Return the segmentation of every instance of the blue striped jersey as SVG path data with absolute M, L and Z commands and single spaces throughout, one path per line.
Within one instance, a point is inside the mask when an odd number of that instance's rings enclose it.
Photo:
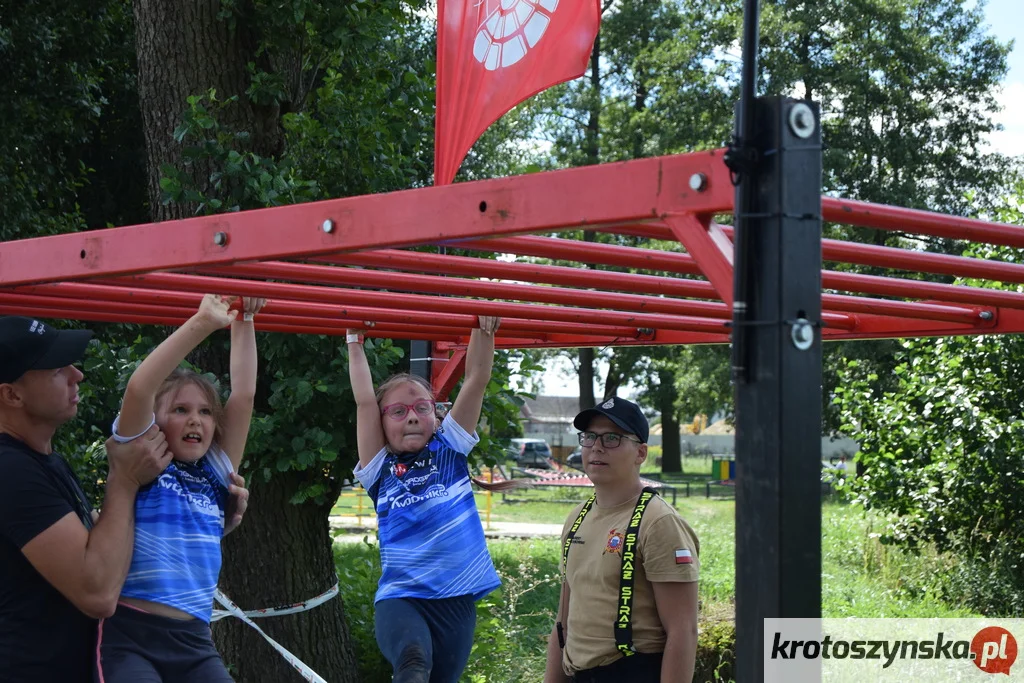
M 213 607 L 213 595 L 217 585 L 221 564 L 221 548 L 230 473 L 233 469 L 229 457 L 214 443 L 204 456 L 194 463 L 173 460 L 155 481 L 139 489 L 135 504 L 135 536 L 132 560 L 121 595 L 171 606 L 209 623 Z M 117 435 L 115 422 L 114 437 L 121 441 L 131 440 Z
M 354 474 L 366 489 L 376 508 L 383 571 L 375 601 L 406 597 L 438 599 L 470 594 L 477 600 L 499 586 L 500 582 L 489 555 L 471 484 L 467 455 L 480 439 L 475 435 L 470 435 L 448 415 L 422 452 L 396 455 L 383 448 L 364 469 L 357 467 Z

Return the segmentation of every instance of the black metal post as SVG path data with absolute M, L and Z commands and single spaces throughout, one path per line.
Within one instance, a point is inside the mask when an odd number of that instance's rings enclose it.
M 764 678 L 763 653 L 763 619 L 770 617 L 821 617 L 821 340 L 819 323 L 821 311 L 821 135 L 816 103 L 773 97 L 753 101 L 754 139 L 759 162 L 748 178 L 751 203 L 743 208 L 743 236 L 749 258 L 743 267 L 749 295 L 746 319 L 736 318 L 738 325 L 733 334 L 744 339 L 750 360 L 746 380 L 736 383 L 736 568 L 737 682 L 760 683 Z
M 412 340 L 410 343 L 410 374 L 425 378 L 429 384 L 431 380 L 431 342 L 420 340 Z

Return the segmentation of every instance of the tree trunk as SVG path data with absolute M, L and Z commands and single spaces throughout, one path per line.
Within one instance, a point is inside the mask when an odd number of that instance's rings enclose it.
M 239 101 L 224 112 L 220 122 L 232 130 L 249 132 L 248 149 L 264 156 L 275 156 L 283 150 L 283 136 L 277 106 L 254 106 L 244 94 L 250 83 L 248 66 L 250 62 L 259 64 L 263 58 L 257 56 L 258 40 L 245 18 L 251 11 L 251 0 L 242 0 L 237 4 L 235 29 L 216 17 L 222 10 L 221 0 L 133 0 L 138 66 L 138 87 L 148 158 L 148 192 L 152 218 L 156 221 L 187 217 L 195 214 L 196 206 L 182 203 L 163 205 L 160 185 L 161 165 L 168 164 L 187 173 L 201 192 L 208 192 L 212 168 L 208 163 L 194 162 L 188 166 L 183 165 L 182 147 L 172 134 L 180 123 L 189 96 L 202 94 L 213 87 L 221 101 L 237 95 Z
M 224 540 L 225 558 L 219 586 L 242 610 L 249 610 L 286 605 L 313 598 L 329 589 L 337 581 L 328 522 L 329 507 L 311 504 L 293 505 L 289 501 L 293 492 L 307 482 L 308 474 L 288 472 L 275 474 L 268 484 L 252 480 L 250 503 L 243 524 Z M 342 601 L 340 595 L 307 612 L 259 619 L 255 622 L 271 637 L 331 683 L 353 683 L 358 680 L 357 663 L 352 649 Z M 232 617 L 215 623 L 214 634 L 217 647 L 239 683 L 287 682 L 304 680 L 254 629 Z
M 663 369 L 659 374 L 660 388 L 658 393 L 661 413 L 662 437 L 662 473 L 682 473 L 681 459 L 680 426 L 675 411 L 675 403 L 677 397 L 674 378 L 671 372 Z
M 232 10 L 233 27 L 216 17 L 223 7 L 221 0 L 133 0 L 139 75 L 138 87 L 145 134 L 151 218 L 156 221 L 192 216 L 196 207 L 179 204 L 162 205 L 160 185 L 161 165 L 170 164 L 190 174 L 199 191 L 208 191 L 211 168 L 207 163 L 184 167 L 181 144 L 172 138 L 190 96 L 215 88 L 220 102 L 237 94 L 238 102 L 219 113 L 218 121 L 229 132 L 248 132 L 244 149 L 265 156 L 279 156 L 284 144 L 277 106 L 254 106 L 244 94 L 250 84 L 249 63 L 266 68 L 266 58 L 257 54 L 259 41 L 252 17 L 252 0 L 237 0 Z M 242 526 L 225 540 L 220 586 L 242 610 L 274 607 L 314 598 L 337 581 L 328 523 L 329 505 L 291 505 L 292 494 L 309 484 L 309 473 L 275 472 L 269 484 L 250 479 L 250 505 Z M 355 681 L 359 675 L 341 600 L 337 597 L 318 607 L 295 615 L 259 619 L 257 625 L 331 683 Z M 298 673 L 250 627 L 232 618 L 216 624 L 214 631 L 217 646 L 240 683 L 301 681 Z M 226 346 L 212 342 L 192 355 L 202 369 L 223 375 L 228 367 Z
M 594 390 L 594 348 L 579 348 L 579 394 L 580 411 L 586 410 L 596 405 Z

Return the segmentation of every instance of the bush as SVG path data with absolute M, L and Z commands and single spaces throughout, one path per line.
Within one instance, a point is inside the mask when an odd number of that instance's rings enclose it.
M 504 586 L 477 603 L 477 624 L 472 652 L 462 679 L 463 683 L 532 683 L 542 680 L 546 661 L 546 647 L 559 597 L 558 546 L 549 539 L 538 541 L 493 541 L 488 545 Z M 362 543 L 335 544 L 335 555 L 341 594 L 358 658 L 360 679 L 366 683 L 386 683 L 391 680 L 391 668 L 380 652 L 375 642 L 373 601 L 380 574 L 379 549 L 369 538 L 365 536 Z M 731 619 L 712 618 L 701 621 L 694 681 L 715 683 L 730 680 L 734 670 L 735 633 Z

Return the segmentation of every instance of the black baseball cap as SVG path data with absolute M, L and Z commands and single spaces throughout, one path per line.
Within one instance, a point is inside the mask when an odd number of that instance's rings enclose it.
M 646 444 L 649 436 L 649 424 L 638 405 L 628 400 L 617 397 L 613 397 L 594 407 L 580 412 L 575 418 L 573 424 L 580 431 L 586 430 L 591 420 L 598 415 L 603 415 L 628 433 L 634 434 Z
M 59 330 L 32 318 L 16 316 L 0 317 L 0 383 L 13 383 L 28 371 L 61 368 L 79 361 L 84 355 L 86 347 L 93 334 L 92 330 Z

